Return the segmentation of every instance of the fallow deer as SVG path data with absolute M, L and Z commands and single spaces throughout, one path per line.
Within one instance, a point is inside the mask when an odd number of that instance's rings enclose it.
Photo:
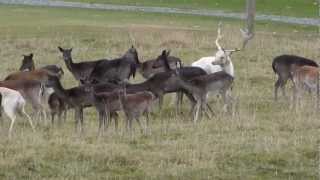
M 161 61 L 162 55 L 162 54 L 155 59 L 154 59 L 146 61 L 140 64 L 139 69 L 140 74 L 146 79 L 150 78 L 155 74 L 157 73 L 166 71 L 165 66 L 162 60 Z M 168 56 L 167 58 L 171 69 L 181 68 L 182 66 L 182 60 L 174 56 Z
M 274 72 L 278 77 L 277 81 L 275 82 L 274 89 L 274 96 L 275 100 L 278 100 L 278 91 L 279 87 L 281 88 L 283 96 L 285 96 L 285 86 L 288 80 L 288 79 L 293 80 L 292 73 L 290 72 L 294 71 L 293 67 L 296 68 L 296 66 L 305 66 L 305 65 L 309 66 L 318 67 L 318 64 L 314 61 L 313 60 L 298 56 L 292 55 L 283 55 L 275 57 L 272 63 L 272 68 Z
M 306 66 L 293 65 L 291 75 L 293 81 L 294 87 L 294 91 L 293 95 L 294 105 L 300 104 L 303 92 L 304 91 L 306 90 L 312 93 L 316 92 L 317 109 L 319 106 L 319 68 L 314 66 L 310 66 L 304 65 Z
M 38 81 L 32 80 L 9 80 L 7 81 L 0 81 L 0 87 L 3 87 L 14 90 L 19 91 L 26 101 L 31 104 L 35 112 L 36 117 L 40 114 L 41 114 L 45 117 L 46 117 L 44 108 L 42 103 L 41 100 L 44 90 L 44 84 Z
M 16 119 L 16 115 L 18 114 L 27 118 L 31 126 L 33 131 L 34 131 L 34 127 L 32 123 L 32 121 L 29 115 L 26 113 L 24 108 L 25 106 L 26 101 L 18 91 L 10 89 L 4 87 L 0 87 L 0 93 L 2 97 L 1 104 L 2 107 L 7 116 L 10 118 L 11 122 L 9 130 L 9 137 L 11 137 L 11 133 Z
M 59 51 L 62 53 L 64 62 L 65 62 L 67 68 L 72 74 L 76 80 L 80 82 L 80 84 L 82 84 L 87 81 L 89 77 L 93 70 L 96 66 L 98 64 L 105 61 L 109 61 L 106 59 L 102 59 L 94 61 L 86 61 L 78 63 L 74 63 L 72 57 L 71 52 L 72 54 L 72 48 L 68 49 L 64 49 L 60 47 L 58 47 Z
M 23 55 L 22 65 L 20 66 L 19 71 L 31 71 L 35 69 L 35 65 L 33 59 L 33 53 L 28 54 L 30 55 Z
M 135 77 L 136 70 L 137 68 L 140 64 L 137 50 L 132 46 L 122 57 L 115 59 L 101 62 L 98 66 L 95 67 L 89 77 L 88 81 L 91 83 L 97 83 L 110 82 L 118 84 L 129 79 L 131 76 Z

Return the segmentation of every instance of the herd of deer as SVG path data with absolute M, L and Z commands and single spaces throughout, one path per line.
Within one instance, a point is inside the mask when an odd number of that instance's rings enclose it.
M 242 31 L 243 43 L 241 48 L 226 50 L 219 43 L 222 37 L 221 32 L 221 23 L 219 25 L 215 43 L 218 50 L 214 56 L 201 58 L 190 66 L 184 66 L 179 58 L 170 56 L 170 52 L 165 50 L 155 59 L 150 60 L 140 63 L 137 50 L 132 46 L 122 57 L 112 60 L 104 59 L 74 63 L 71 55 L 72 49 L 58 48 L 62 55 L 66 66 L 80 85 L 66 90 L 60 81 L 64 74 L 62 68 L 56 65 L 50 65 L 39 68 L 35 68 L 32 54 L 24 56 L 19 72 L 12 73 L 0 82 L 1 104 L 4 111 L 11 120 L 9 132 L 9 137 L 17 114 L 26 116 L 34 130 L 30 116 L 23 110 L 26 102 L 31 104 L 34 111 L 33 117 L 45 120 L 48 106 L 51 114 L 52 123 L 54 123 L 55 117 L 58 116 L 59 122 L 66 117 L 67 110 L 73 109 L 75 113 L 76 130 L 83 131 L 83 109 L 87 107 L 95 107 L 99 115 L 99 134 L 103 132 L 113 119 L 117 130 L 118 124 L 118 112 L 123 111 L 126 118 L 126 127 L 131 131 L 134 119 L 139 125 L 142 132 L 143 128 L 139 119 L 144 114 L 146 118 L 146 129 L 149 122 L 149 114 L 155 101 L 158 100 L 161 109 L 164 94 L 177 93 L 177 112 L 180 112 L 183 94 L 187 96 L 190 102 L 193 120 L 194 124 L 204 112 L 209 118 L 213 113 L 207 101 L 209 94 L 220 94 L 224 102 L 223 111 L 228 112 L 232 111 L 233 99 L 231 95 L 231 89 L 234 79 L 234 67 L 230 57 L 232 53 L 240 51 L 245 48 L 249 40 L 253 37 L 253 33 L 249 31 Z M 275 99 L 278 99 L 278 87 L 282 88 L 284 96 L 285 84 L 289 78 L 294 82 L 294 96 L 296 100 L 300 99 L 302 90 L 316 91 L 319 98 L 319 76 L 318 65 L 313 61 L 297 56 L 283 55 L 275 58 L 272 65 L 273 70 L 279 77 L 275 85 Z M 135 77 L 137 71 L 146 79 L 144 82 L 133 84 L 128 81 L 130 77 Z

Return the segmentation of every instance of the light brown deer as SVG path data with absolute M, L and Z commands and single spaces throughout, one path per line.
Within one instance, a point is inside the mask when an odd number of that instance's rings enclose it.
M 317 107 L 319 107 L 319 69 L 318 67 L 310 66 L 294 66 L 292 72 L 292 77 L 294 85 L 294 92 L 293 97 L 294 101 L 294 105 L 300 104 L 301 99 L 304 91 L 307 91 L 311 93 L 316 93 L 316 97 Z

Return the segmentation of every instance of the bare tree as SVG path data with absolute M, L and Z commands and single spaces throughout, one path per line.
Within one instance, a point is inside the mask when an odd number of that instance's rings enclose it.
M 254 36 L 254 27 L 255 19 L 256 5 L 256 1 L 254 0 L 247 0 L 246 7 L 246 25 L 245 29 L 241 29 L 242 34 L 245 39 L 246 39 L 243 43 L 242 49 L 243 48 L 244 48 L 249 40 L 253 38 Z

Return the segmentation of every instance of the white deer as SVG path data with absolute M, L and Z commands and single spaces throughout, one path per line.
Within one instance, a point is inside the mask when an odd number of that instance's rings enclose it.
M 9 137 L 11 137 L 11 134 L 14 123 L 16 118 L 16 114 L 22 115 L 26 117 L 28 120 L 31 126 L 33 131 L 34 131 L 34 127 L 32 123 L 32 121 L 29 115 L 25 112 L 24 108 L 26 101 L 18 91 L 10 89 L 4 87 L 0 87 L 0 93 L 2 97 L 2 100 L 1 105 L 4 110 L 4 111 L 9 118 L 11 119 L 11 122 L 9 130 Z
M 218 51 L 216 52 L 215 56 L 203 57 L 196 61 L 192 63 L 192 66 L 199 67 L 203 69 L 209 74 L 216 73 L 214 72 L 224 71 L 233 77 L 234 77 L 234 67 L 230 57 L 233 52 L 241 51 L 246 45 L 249 40 L 253 37 L 253 34 L 248 30 L 244 30 L 240 29 L 243 39 L 244 39 L 243 44 L 241 49 L 238 48 L 234 49 L 227 50 L 221 47 L 220 43 L 219 45 L 219 40 L 221 40 L 223 36 L 221 34 L 221 23 L 219 23 L 217 32 L 218 34 L 215 43 L 217 47 Z

